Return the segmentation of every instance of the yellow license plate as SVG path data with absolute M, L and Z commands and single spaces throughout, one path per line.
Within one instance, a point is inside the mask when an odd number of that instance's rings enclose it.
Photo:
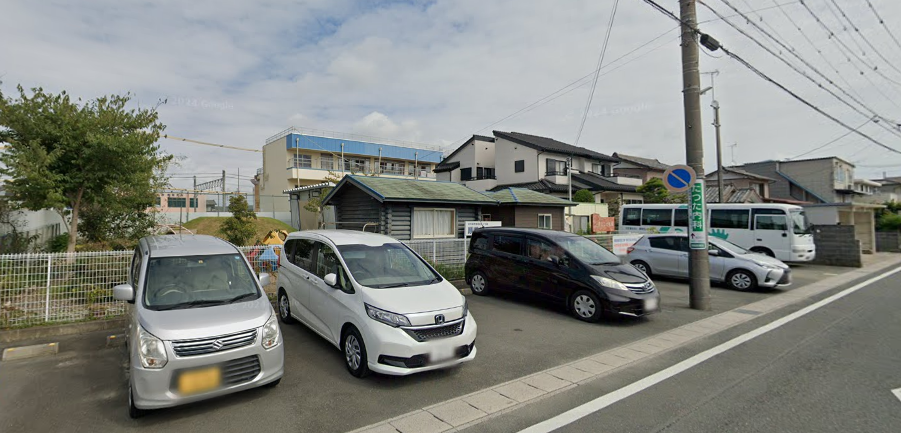
M 221 383 L 221 371 L 219 367 L 212 367 L 202 369 L 194 370 L 181 373 L 178 379 L 178 389 L 181 394 L 194 394 L 211 390 L 218 388 Z

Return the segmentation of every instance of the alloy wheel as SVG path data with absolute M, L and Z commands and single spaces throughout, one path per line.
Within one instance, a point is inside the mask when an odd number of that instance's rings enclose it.
M 742 272 L 738 272 L 733 275 L 731 280 L 732 285 L 737 288 L 743 290 L 750 288 L 752 286 L 752 282 L 750 276 Z
M 359 342 L 353 334 L 347 336 L 345 343 L 345 355 L 348 366 L 355 371 L 359 369 L 361 364 L 361 350 Z

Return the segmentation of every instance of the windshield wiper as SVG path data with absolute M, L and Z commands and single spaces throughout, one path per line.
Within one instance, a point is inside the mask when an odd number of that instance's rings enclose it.
M 381 286 L 381 288 L 391 288 L 404 287 L 409 286 L 409 283 L 396 283 L 398 284 L 394 284 Z
M 615 262 L 612 261 L 608 262 L 604 262 L 596 263 L 592 263 L 592 265 L 617 265 L 622 264 L 621 262 L 617 261 Z
M 229 304 L 234 303 L 238 301 L 252 297 L 257 295 L 257 293 L 253 292 L 249 293 L 247 293 L 237 296 L 225 301 L 222 301 L 223 304 Z
M 181 309 L 191 308 L 196 306 L 209 305 L 217 305 L 225 302 L 221 300 L 197 300 L 184 303 L 171 305 L 160 307 L 153 308 L 154 310 L 159 311 Z
M 436 283 L 442 281 L 442 278 L 440 277 L 434 277 L 433 279 L 429 280 L 426 284 L 426 285 L 430 285 L 434 283 Z

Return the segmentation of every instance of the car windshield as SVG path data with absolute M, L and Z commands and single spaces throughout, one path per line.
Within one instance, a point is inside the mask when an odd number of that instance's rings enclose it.
M 810 234 L 808 223 L 805 215 L 803 211 L 797 210 L 799 211 L 792 211 L 790 212 L 793 228 L 793 233 L 799 235 Z
M 380 246 L 371 246 L 355 244 L 338 246 L 339 251 L 347 266 L 349 272 L 359 284 L 373 288 L 390 288 L 427 285 L 442 281 L 441 276 L 431 270 L 427 264 L 404 245 L 397 243 L 388 243 Z
M 240 254 L 151 258 L 148 264 L 144 295 L 144 305 L 150 310 L 166 310 L 205 307 L 254 300 L 261 296 L 253 274 Z
M 579 236 L 570 236 L 556 239 L 557 244 L 567 251 L 573 256 L 584 263 L 592 265 L 605 264 L 617 264 L 621 263 L 620 259 L 615 255 L 605 248 L 594 242 L 586 238 Z
M 717 238 L 718 239 L 710 239 L 710 244 L 722 249 L 729 251 L 733 253 L 741 255 L 750 254 L 756 254 L 744 248 L 726 240 L 721 239 Z

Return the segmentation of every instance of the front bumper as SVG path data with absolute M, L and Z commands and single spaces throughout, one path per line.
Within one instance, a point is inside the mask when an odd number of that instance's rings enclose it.
M 187 357 L 176 357 L 169 341 L 164 342 L 169 360 L 163 369 L 145 369 L 134 354 L 131 359 L 130 382 L 132 387 L 134 403 L 139 409 L 155 409 L 175 406 L 250 389 L 270 383 L 281 378 L 284 373 L 284 344 L 280 333 L 278 345 L 268 350 L 260 346 L 260 334 L 255 344 L 227 351 Z M 230 365 L 245 371 L 255 369 L 252 357 L 258 358 L 259 372 L 250 379 L 231 384 L 226 383 L 218 389 L 194 395 L 184 396 L 177 392 L 178 375 L 183 371 L 218 365 L 223 366 L 223 371 L 227 371 Z
M 762 279 L 758 275 L 758 285 L 765 288 L 784 287 L 790 286 L 792 282 L 792 274 L 791 269 L 780 270 L 769 270 Z
M 475 344 L 477 332 L 477 325 L 471 314 L 465 318 L 462 332 L 458 335 L 425 341 L 417 341 L 404 330 L 377 323 L 365 328 L 368 335 L 364 335 L 369 369 L 377 373 L 402 376 L 427 371 L 444 368 L 470 361 L 475 358 L 477 351 Z M 453 347 L 454 355 L 451 359 L 440 362 L 431 362 L 430 355 L 437 345 Z
M 661 311 L 659 291 L 655 290 L 654 292 L 634 297 L 628 297 L 607 293 L 608 299 L 604 306 L 608 312 L 627 316 L 640 317 L 656 313 Z

